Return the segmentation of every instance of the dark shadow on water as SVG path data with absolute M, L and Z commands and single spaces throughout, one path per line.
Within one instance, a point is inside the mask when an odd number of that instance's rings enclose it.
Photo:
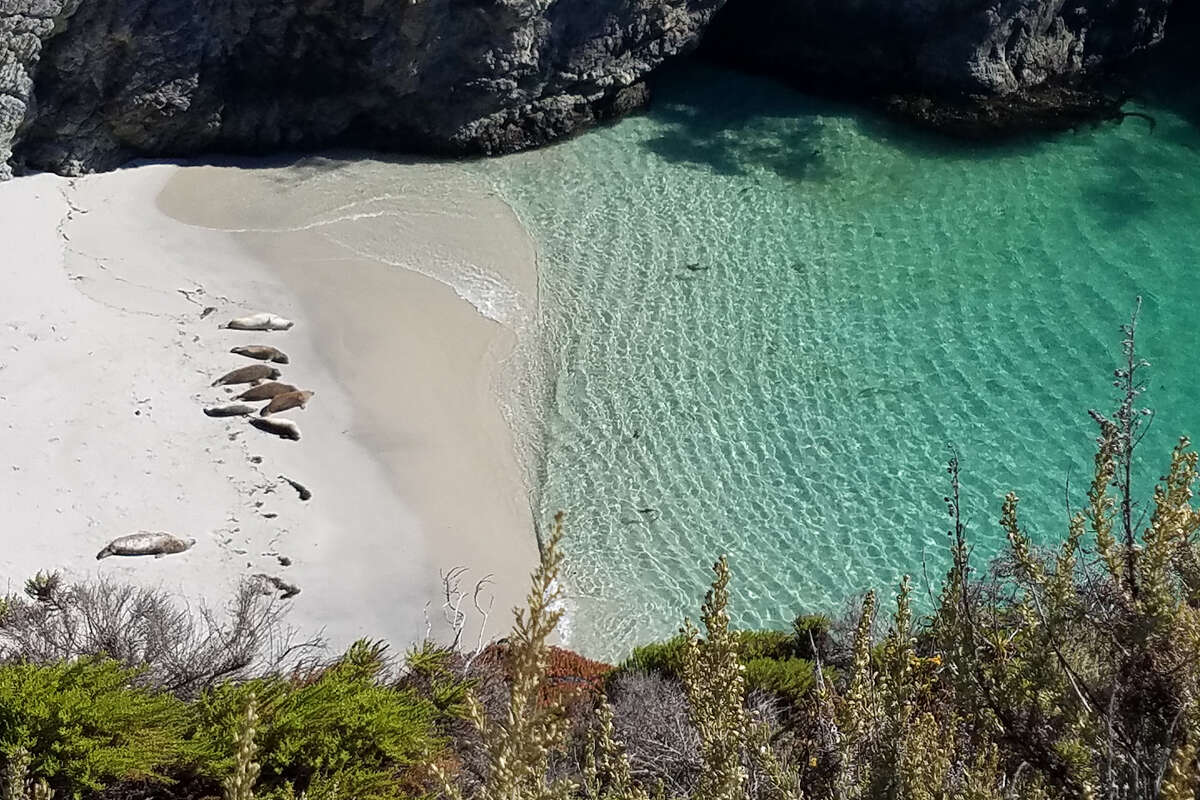
M 1136 223 L 1139 217 L 1149 214 L 1154 211 L 1156 204 L 1155 198 L 1149 188 L 1144 186 L 1123 186 L 1119 180 L 1115 180 L 1104 185 L 1095 185 L 1083 190 L 1082 195 L 1085 202 L 1102 220 L 1106 228 L 1112 231 L 1118 231 L 1129 227 Z
M 1195 45 L 1200 35 L 1200 2 L 1174 2 L 1168 16 L 1165 40 L 1138 63 L 1132 63 L 1122 81 L 1130 100 L 1125 110 L 1147 115 L 1125 117 L 1119 136 L 1106 137 L 1098 161 L 1104 165 L 1099 176 L 1082 187 L 1082 198 L 1112 232 L 1120 232 L 1151 214 L 1182 221 L 1194 215 L 1194 194 L 1185 176 L 1194 175 L 1200 158 L 1200 83 L 1195 79 L 1200 72 L 1200 49 Z M 1143 146 L 1153 150 L 1149 155 Z
M 942 159 L 987 160 L 1028 154 L 1076 133 L 1038 134 L 991 142 L 972 142 L 933 133 L 893 119 L 860 104 L 808 95 L 773 79 L 714 66 L 700 61 L 684 59 L 656 76 L 650 117 L 669 126 L 667 131 L 642 145 L 665 160 L 705 169 L 721 175 L 743 175 L 765 168 L 784 178 L 799 181 L 830 181 L 838 176 L 827 153 L 822 152 L 824 118 L 852 118 L 858 129 L 868 136 L 888 142 L 910 156 Z
M 821 149 L 821 124 L 818 115 L 827 111 L 822 102 L 794 92 L 775 82 L 685 61 L 678 67 L 664 71 L 655 82 L 654 99 L 648 116 L 668 127 L 667 131 L 644 142 L 642 146 L 665 160 L 729 176 L 750 175 L 764 168 L 789 181 L 828 181 L 837 176 Z
M 967 166 L 1019 158 L 1015 170 L 1037 170 L 1040 157 L 1060 157 L 1064 148 L 1087 151 L 1063 156 L 1078 159 L 1081 200 L 1113 232 L 1133 226 L 1146 216 L 1162 212 L 1177 200 L 1165 196 L 1146 168 L 1156 146 L 1166 142 L 1200 150 L 1200 135 L 1187 123 L 1175 118 L 1154 123 L 1140 117 L 1086 124 L 1062 133 L 1039 132 L 999 142 L 969 142 L 921 130 L 859 105 L 809 96 L 771 79 L 686 60 L 664 72 L 656 84 L 649 116 L 666 129 L 641 145 L 663 159 L 724 175 L 748 175 L 766 169 L 785 179 L 800 182 L 833 182 L 839 178 L 837 152 L 845 133 L 831 135 L 828 124 L 851 125 L 857 133 L 888 144 L 912 160 L 957 161 Z M 1153 117 L 1163 111 L 1178 111 L 1192 79 L 1179 73 L 1176 60 L 1164 64 L 1170 81 L 1153 85 L 1159 95 L 1143 98 L 1153 105 L 1130 104 L 1129 110 L 1146 109 Z M 1169 88 L 1176 103 L 1165 107 L 1157 102 Z M 1196 121 L 1200 124 L 1200 93 L 1192 91 L 1198 105 Z
M 869 136 L 886 141 L 912 157 L 949 158 L 966 161 L 993 160 L 1032 154 L 1067 137 L 1076 136 L 1079 131 L 1048 132 L 1044 131 L 989 140 L 974 140 L 958 137 L 919 127 L 910 122 L 891 117 L 878 110 L 859 107 L 857 113 L 860 129 Z
M 1155 212 L 1159 203 L 1158 188 L 1139 171 L 1139 166 L 1144 166 L 1147 158 L 1136 140 L 1121 139 L 1105 141 L 1102 152 L 1104 165 L 1094 180 L 1084 181 L 1081 188 L 1082 200 L 1098 216 L 1109 230 L 1116 232 L 1134 225 L 1139 219 Z M 1145 137 L 1151 134 L 1139 133 Z

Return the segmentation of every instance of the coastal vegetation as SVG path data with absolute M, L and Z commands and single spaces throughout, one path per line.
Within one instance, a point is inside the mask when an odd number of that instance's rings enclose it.
M 1170 452 L 1143 521 L 1135 494 L 1138 444 L 1148 415 L 1139 404 L 1146 364 L 1135 353 L 1135 319 L 1125 329 L 1116 411 L 1091 415 L 1100 433 L 1085 502 L 1070 515 L 1065 537 L 1052 548 L 1034 543 L 1022 528 L 1019 497 L 1009 493 L 996 513 L 1009 550 L 990 564 L 975 563 L 961 509 L 958 459 L 952 452 L 947 467 L 950 568 L 927 604 L 917 603 L 907 576 L 889 599 L 870 590 L 847 617 L 801 616 L 790 631 L 735 631 L 730 626 L 731 564 L 719 558 L 698 620 L 669 641 L 640 647 L 621 665 L 607 668 L 549 644 L 561 617 L 562 516 L 556 520 L 509 638 L 471 651 L 425 644 L 394 660 L 382 644 L 363 641 L 329 661 L 312 642 L 292 642 L 274 604 L 249 591 L 238 597 L 228 620 L 176 610 L 162 595 L 109 585 L 68 586 L 55 576 L 39 576 L 0 606 L 0 753 L 6 767 L 0 797 L 15 798 L 422 798 L 648 800 L 656 797 L 731 800 L 735 798 L 1194 798 L 1200 783 L 1200 513 L 1193 503 L 1199 459 L 1185 437 Z

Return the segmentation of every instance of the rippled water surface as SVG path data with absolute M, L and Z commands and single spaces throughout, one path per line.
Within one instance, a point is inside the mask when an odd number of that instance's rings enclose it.
M 635 643 L 674 632 L 685 614 L 695 615 L 715 555 L 728 552 L 735 573 L 736 621 L 747 626 L 784 626 L 801 610 L 838 610 L 849 596 L 868 587 L 889 588 L 903 572 L 940 577 L 945 568 L 944 462 L 951 442 L 962 456 L 970 533 L 977 558 L 996 553 L 1005 541 L 995 522 L 1004 492 L 1019 491 L 1026 524 L 1036 539 L 1052 542 L 1065 530 L 1064 487 L 1069 474 L 1077 500 L 1088 476 L 1093 430 L 1085 411 L 1110 405 L 1109 372 L 1119 351 L 1118 326 L 1143 294 L 1141 349 L 1153 363 L 1150 404 L 1159 410 L 1146 443 L 1148 490 L 1178 433 L 1200 434 L 1200 405 L 1196 400 L 1200 242 L 1200 136 L 1192 123 L 1157 107 L 1155 131 L 1138 119 L 1003 149 L 967 148 L 919 138 L 855 111 L 797 94 L 770 82 L 691 67 L 664 80 L 652 111 L 548 149 L 475 166 L 498 186 L 539 242 L 543 313 L 553 367 L 547 462 L 540 500 L 544 514 L 567 511 L 573 644 L 600 656 L 621 656 Z

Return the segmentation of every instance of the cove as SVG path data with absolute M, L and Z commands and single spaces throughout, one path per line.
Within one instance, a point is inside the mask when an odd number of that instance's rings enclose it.
M 794 92 L 770 81 L 689 64 L 662 77 L 649 112 L 539 151 L 475 164 L 523 219 L 539 246 L 540 294 L 549 386 L 538 515 L 566 511 L 571 645 L 593 656 L 621 657 L 635 644 L 673 634 L 686 613 L 694 616 L 717 554 L 730 555 L 737 625 L 785 628 L 798 612 L 836 612 L 867 587 L 891 592 L 902 573 L 912 573 L 918 594 L 940 581 L 948 563 L 944 467 L 951 444 L 961 457 L 968 531 L 977 567 L 1006 546 L 997 522 L 1005 492 L 1019 493 L 1024 524 L 1036 542 L 1054 544 L 1066 533 L 1066 490 L 1080 504 L 1090 476 L 1094 429 L 1086 411 L 1112 407 L 1111 371 L 1120 353 L 1119 327 L 1142 296 L 1139 348 L 1152 365 L 1146 403 L 1158 412 L 1142 447 L 1142 509 L 1178 435 L 1200 433 L 1200 407 L 1195 400 L 1200 244 L 1200 131 L 1166 107 L 1130 106 L 1157 118 L 1154 130 L 1138 119 L 997 147 L 973 147 L 915 135 L 862 112 Z

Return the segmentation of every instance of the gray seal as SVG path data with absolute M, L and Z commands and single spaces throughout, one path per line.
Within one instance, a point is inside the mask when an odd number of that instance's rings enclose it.
M 115 539 L 97 554 L 96 559 L 100 560 L 110 556 L 137 556 L 152 555 L 159 559 L 165 555 L 183 552 L 192 547 L 196 542 L 195 538 L 182 539 L 166 532 L 147 532 L 143 531 Z

